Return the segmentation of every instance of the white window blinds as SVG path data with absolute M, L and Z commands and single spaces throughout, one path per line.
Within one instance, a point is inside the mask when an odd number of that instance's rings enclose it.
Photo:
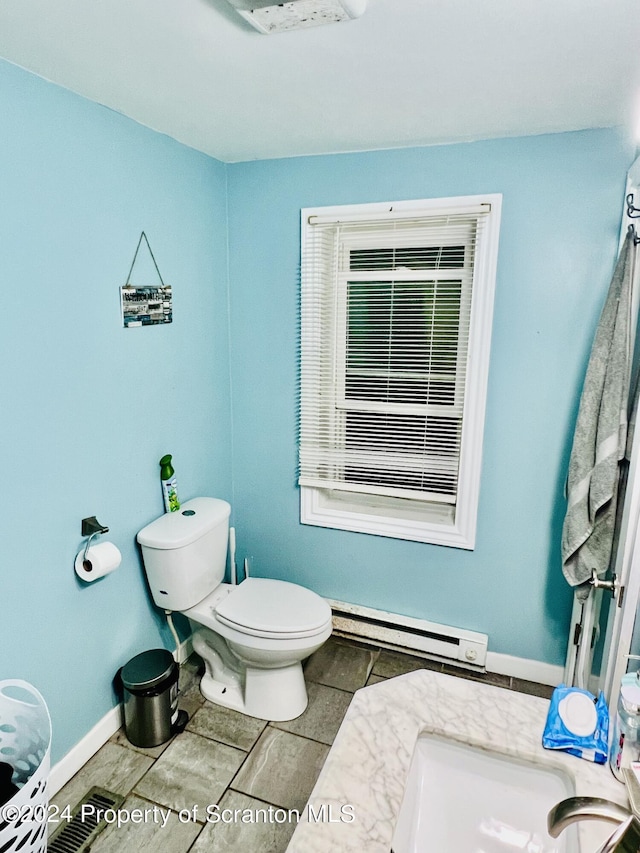
M 340 221 L 311 216 L 304 235 L 302 265 L 300 466 L 299 483 L 303 486 L 454 504 L 457 498 L 476 246 L 490 205 L 482 205 L 464 212 L 402 216 L 394 214 Z

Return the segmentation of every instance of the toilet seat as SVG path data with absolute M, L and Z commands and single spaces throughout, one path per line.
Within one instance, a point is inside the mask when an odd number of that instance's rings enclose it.
M 243 634 L 267 638 L 295 639 L 315 636 L 331 624 L 331 610 L 327 602 L 315 593 L 299 585 L 279 580 L 260 578 L 247 578 L 214 607 L 214 612 L 218 621 Z

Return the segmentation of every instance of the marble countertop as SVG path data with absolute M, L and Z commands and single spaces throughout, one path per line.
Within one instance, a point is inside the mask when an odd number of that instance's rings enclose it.
M 361 689 L 356 692 L 308 802 L 315 815 L 324 815 L 324 820 L 309 820 L 306 808 L 287 849 L 288 853 L 321 853 L 354 851 L 372 853 L 389 853 L 414 746 L 420 733 L 431 733 L 552 768 L 560 768 L 573 780 L 577 795 L 603 797 L 628 806 L 625 786 L 615 780 L 607 765 L 598 765 L 562 752 L 542 749 L 541 740 L 549 704 L 548 700 L 481 683 L 426 670 L 420 670 Z M 613 825 L 584 820 L 578 826 L 581 853 L 594 853 L 614 829 Z

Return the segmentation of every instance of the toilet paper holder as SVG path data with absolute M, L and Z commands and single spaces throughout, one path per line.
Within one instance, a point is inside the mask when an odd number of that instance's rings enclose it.
M 86 562 L 88 552 L 91 542 L 96 536 L 109 531 L 109 528 L 100 524 L 95 516 L 82 519 L 81 526 L 81 532 L 83 537 L 88 537 L 85 547 L 83 557 L 83 563 Z

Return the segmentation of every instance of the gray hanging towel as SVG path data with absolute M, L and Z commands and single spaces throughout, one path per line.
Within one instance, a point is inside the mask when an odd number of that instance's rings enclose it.
M 631 361 L 630 344 L 630 320 L 633 234 L 628 234 L 621 250 L 593 343 L 579 407 L 567 479 L 567 507 L 562 536 L 563 573 L 568 583 L 576 589 L 576 597 L 582 601 L 588 597 L 590 590 L 589 579 L 594 568 L 600 578 L 609 569 L 615 524 L 620 461 L 625 454 Z

